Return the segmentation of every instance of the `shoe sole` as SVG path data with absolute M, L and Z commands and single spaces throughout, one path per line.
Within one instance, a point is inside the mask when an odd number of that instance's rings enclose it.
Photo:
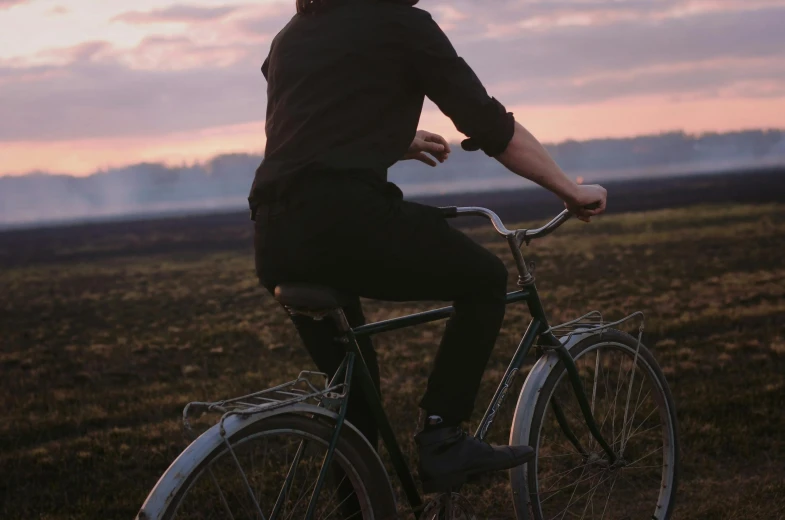
M 532 451 L 511 465 L 498 468 L 469 472 L 455 473 L 422 481 L 422 487 L 425 494 L 449 492 L 462 485 L 474 477 L 497 471 L 508 470 L 517 467 L 526 463 L 534 458 L 534 452 Z

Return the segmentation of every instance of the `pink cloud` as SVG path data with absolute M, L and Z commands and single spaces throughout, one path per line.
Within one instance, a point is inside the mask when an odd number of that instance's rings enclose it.
M 9 8 L 14 6 L 15 5 L 20 5 L 28 2 L 30 0 L 0 0 L 0 10 Z
M 222 19 L 239 9 L 235 6 L 211 7 L 202 7 L 183 5 L 174 5 L 169 7 L 145 12 L 139 11 L 133 11 L 121 14 L 113 18 L 113 20 L 134 24 L 161 23 L 169 23 L 173 22 L 186 23 L 208 22 Z
M 94 61 L 111 53 L 113 49 L 110 43 L 103 41 L 90 41 L 71 47 L 59 49 L 51 51 L 53 55 L 58 55 L 69 62 L 81 62 Z
M 261 35 L 274 36 L 289 20 L 295 14 L 293 2 L 292 4 L 286 3 L 284 4 L 280 3 L 257 6 L 244 10 L 242 16 L 238 16 L 233 22 L 232 30 L 240 34 L 247 36 L 256 36 Z
M 259 58 L 252 56 L 257 46 L 240 42 L 232 43 L 198 44 L 186 36 L 167 37 L 163 36 L 153 36 L 144 39 L 138 46 L 119 55 L 117 60 L 135 69 L 172 71 L 176 70 L 222 68 Z
M 622 23 L 653 23 L 717 13 L 746 12 L 782 6 L 782 0 L 659 0 L 655 2 L 586 1 L 574 0 L 532 2 L 520 0 L 501 2 L 492 9 L 474 0 L 455 0 L 449 4 L 438 4 L 431 9 L 438 22 L 452 31 L 468 33 L 473 38 L 512 38 L 524 31 L 547 31 L 566 27 L 607 26 Z

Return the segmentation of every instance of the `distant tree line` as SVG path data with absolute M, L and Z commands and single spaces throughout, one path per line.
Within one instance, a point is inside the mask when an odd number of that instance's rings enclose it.
M 197 209 L 243 207 L 255 170 L 262 158 L 252 154 L 223 154 L 205 162 L 191 165 L 171 166 L 155 163 L 142 163 L 97 172 L 90 176 L 77 178 L 69 175 L 33 171 L 26 175 L 0 177 L 0 224 L 114 215 L 175 209 Z M 678 172 L 689 173 L 699 168 L 712 169 L 778 164 L 785 164 L 785 133 L 781 130 L 752 130 L 748 131 L 694 135 L 678 132 L 619 139 L 596 139 L 585 141 L 567 141 L 546 146 L 556 161 L 571 175 L 586 175 L 593 180 L 627 176 L 648 176 Z M 510 177 L 504 168 L 481 153 L 466 152 L 455 146 L 449 162 L 432 169 L 413 161 L 400 162 L 391 169 L 389 178 L 403 187 L 405 193 L 416 194 L 429 186 L 444 191 L 474 191 Z

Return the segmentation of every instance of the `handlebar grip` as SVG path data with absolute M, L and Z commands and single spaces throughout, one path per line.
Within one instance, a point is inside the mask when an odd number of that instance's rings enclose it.
M 457 207 L 453 206 L 450 206 L 446 207 L 441 207 L 437 208 L 440 209 L 444 218 L 454 218 L 458 216 L 457 209 Z

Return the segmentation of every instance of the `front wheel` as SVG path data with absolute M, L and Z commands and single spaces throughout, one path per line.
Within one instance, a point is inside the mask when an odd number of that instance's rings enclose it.
M 576 363 L 583 387 L 603 436 L 619 459 L 614 464 L 588 430 L 563 362 L 555 363 L 540 390 L 529 431 L 529 444 L 536 449 L 536 459 L 527 467 L 526 476 L 529 497 L 529 511 L 535 520 L 547 520 L 569 518 L 602 519 L 644 519 L 666 520 L 672 516 L 677 485 L 679 452 L 675 406 L 665 378 L 650 351 L 630 335 L 614 330 L 607 330 L 578 341 L 569 351 Z

